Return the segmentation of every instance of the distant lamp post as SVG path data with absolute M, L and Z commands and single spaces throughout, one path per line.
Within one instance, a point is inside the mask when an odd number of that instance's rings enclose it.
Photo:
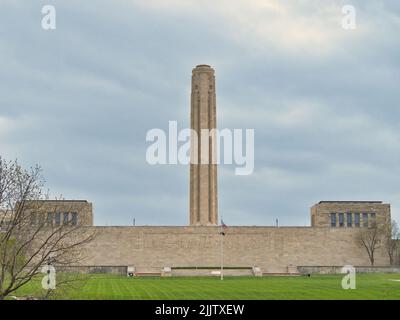
M 226 233 L 225 234 L 225 229 L 227 229 L 227 226 L 223 221 L 221 216 L 220 234 L 221 239 L 220 244 L 221 256 L 220 275 L 220 279 L 223 280 L 223 267 L 224 257 L 223 259 L 224 253 L 223 247 L 224 245 L 224 237 Z

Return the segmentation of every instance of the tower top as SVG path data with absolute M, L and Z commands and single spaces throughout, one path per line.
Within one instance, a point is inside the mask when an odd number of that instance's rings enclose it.
M 214 74 L 215 71 L 214 70 L 210 65 L 202 64 L 198 65 L 192 70 L 193 75 L 194 74 L 201 73 L 209 73 Z

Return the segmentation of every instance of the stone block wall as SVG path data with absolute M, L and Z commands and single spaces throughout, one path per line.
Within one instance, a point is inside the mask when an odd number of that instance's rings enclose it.
M 356 238 L 358 229 L 344 228 L 283 227 L 229 227 L 224 238 L 224 266 L 245 267 L 259 266 L 263 273 L 286 273 L 289 266 L 341 266 L 348 265 L 369 266 L 368 256 L 364 248 L 359 245 Z M 135 266 L 137 272 L 159 272 L 164 266 L 177 267 L 212 267 L 220 265 L 220 236 L 218 227 L 95 227 L 97 232 L 97 238 L 86 247 L 87 259 L 81 265 L 100 266 Z M 388 266 L 388 259 L 383 251 L 378 251 L 376 257 L 376 265 Z
M 390 204 L 385 204 L 380 201 L 322 201 L 311 208 L 311 226 L 316 227 L 331 227 L 330 213 L 336 213 L 337 215 L 336 227 L 340 227 L 337 214 L 342 213 L 344 218 L 344 228 L 348 228 L 347 221 L 347 213 L 351 214 L 352 220 L 352 228 L 355 228 L 355 213 L 360 214 L 360 227 L 364 227 L 363 213 L 367 213 L 370 218 L 372 213 L 376 214 L 376 221 L 390 221 L 391 217 L 390 210 Z M 371 225 L 371 219 L 368 220 L 368 225 Z

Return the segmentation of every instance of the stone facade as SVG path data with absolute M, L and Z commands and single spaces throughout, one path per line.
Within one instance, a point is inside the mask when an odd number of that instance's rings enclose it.
M 228 267 L 246 267 L 259 266 L 264 273 L 287 273 L 290 266 L 343 266 L 347 264 L 367 267 L 370 263 L 365 249 L 361 247 L 357 240 L 357 230 L 348 228 L 300 227 L 229 227 L 224 238 L 224 265 Z M 88 258 L 83 264 L 93 266 L 109 266 L 118 265 L 135 266 L 137 272 L 159 272 L 165 266 L 184 268 L 205 267 L 212 267 L 218 269 L 220 262 L 220 242 L 219 227 L 94 227 L 98 231 L 96 240 L 87 246 Z M 384 251 L 378 251 L 375 264 L 383 266 L 388 265 L 388 260 Z
M 31 224 L 44 224 L 49 226 L 52 225 L 61 225 L 67 223 L 71 223 L 82 226 L 93 226 L 93 209 L 92 204 L 85 200 L 48 200 L 44 201 L 27 201 L 24 206 L 25 214 L 29 215 L 31 220 Z
M 316 227 L 352 227 L 350 228 L 371 226 L 371 224 L 374 220 L 382 222 L 384 221 L 391 222 L 390 205 L 388 204 L 384 204 L 380 201 L 320 201 L 319 203 L 314 205 L 311 209 L 311 226 Z
M 260 268 L 262 273 L 293 273 L 297 270 L 336 270 L 343 265 L 369 266 L 370 264 L 366 250 L 358 243 L 357 236 L 361 227 L 331 227 L 327 217 L 333 212 L 373 212 L 383 217 L 390 218 L 390 205 L 379 202 L 321 202 L 311 208 L 312 227 L 275 227 L 261 226 L 255 227 L 231 226 L 224 230 L 224 265 L 227 269 L 226 274 L 247 275 L 252 274 L 251 269 L 256 266 Z M 80 265 L 69 266 L 76 270 L 86 270 L 90 272 L 100 272 L 104 271 L 119 272 L 132 265 L 138 273 L 153 273 L 160 274 L 163 267 L 172 267 L 172 275 L 211 275 L 211 270 L 218 270 L 221 262 L 221 241 L 220 228 L 216 226 L 194 226 L 178 227 L 156 226 L 93 226 L 92 204 L 85 201 L 65 201 L 57 202 L 52 201 L 40 204 L 44 212 L 68 212 L 72 210 L 78 213 L 78 221 L 82 222 L 84 230 L 96 231 L 96 239 L 84 247 L 86 258 Z M 389 262 L 385 252 L 381 248 L 376 252 L 375 266 L 388 266 Z

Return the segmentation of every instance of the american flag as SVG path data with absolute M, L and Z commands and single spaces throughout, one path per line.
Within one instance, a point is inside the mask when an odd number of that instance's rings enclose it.
M 220 234 L 223 236 L 225 236 L 224 228 L 225 229 L 229 228 L 228 227 L 221 218 L 221 230 Z

